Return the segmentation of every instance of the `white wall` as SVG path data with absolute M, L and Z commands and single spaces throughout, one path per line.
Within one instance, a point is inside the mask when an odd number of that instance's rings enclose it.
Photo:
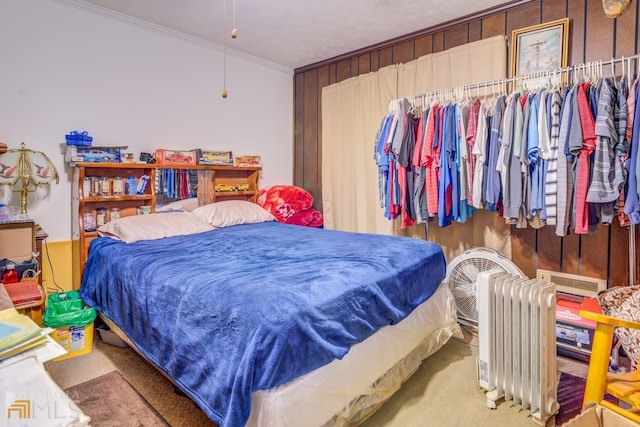
M 221 97 L 223 86 L 223 55 L 220 47 L 112 14 L 73 1 L 61 2 L 50 0 L 0 0 L 0 140 L 17 149 L 22 141 L 30 148 L 42 151 L 52 159 L 60 175 L 60 183 L 37 193 L 44 198 L 29 197 L 29 216 L 42 225 L 51 241 L 71 239 L 71 170 L 63 161 L 65 134 L 72 130 L 87 131 L 94 137 L 94 145 L 128 145 L 131 152 L 152 152 L 157 148 L 180 149 L 202 148 L 233 151 L 234 155 L 253 154 L 263 156 L 263 170 L 260 186 L 292 183 L 293 97 L 292 70 L 227 49 L 227 100 Z M 0 185 L 0 200 L 15 206 L 19 204 L 18 197 Z

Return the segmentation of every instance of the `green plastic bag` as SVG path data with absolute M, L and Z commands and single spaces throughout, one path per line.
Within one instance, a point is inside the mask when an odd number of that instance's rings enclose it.
M 67 291 L 69 292 L 50 294 L 47 298 L 47 306 L 43 318 L 43 323 L 45 326 L 52 327 L 82 326 L 92 323 L 96 319 L 97 313 L 95 309 L 85 306 L 84 302 L 80 299 L 78 291 Z

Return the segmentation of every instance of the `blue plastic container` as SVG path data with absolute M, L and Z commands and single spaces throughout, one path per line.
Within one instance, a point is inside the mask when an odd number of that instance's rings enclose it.
M 89 135 L 87 131 L 80 132 L 76 131 L 71 131 L 69 134 L 65 135 L 66 139 L 66 145 L 83 146 L 91 146 L 93 138 Z

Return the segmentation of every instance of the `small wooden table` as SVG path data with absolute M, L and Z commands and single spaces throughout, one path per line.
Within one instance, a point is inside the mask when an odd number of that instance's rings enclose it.
M 33 253 L 37 253 L 38 270 L 42 272 L 42 242 L 49 236 L 41 227 L 31 220 L 22 220 L 18 221 L 12 221 L 0 224 L 0 241 L 2 249 L 0 252 L 0 259 L 6 258 L 18 261 L 31 259 Z M 35 322 L 41 325 L 43 312 L 46 300 L 46 294 L 42 286 L 42 275 L 40 272 L 36 279 L 39 285 L 40 299 L 21 304 L 15 306 L 16 309 L 31 317 Z M 4 288 L 1 291 L 6 292 Z

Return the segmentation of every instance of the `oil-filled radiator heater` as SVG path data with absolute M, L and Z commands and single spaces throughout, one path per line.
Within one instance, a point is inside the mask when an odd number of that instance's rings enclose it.
M 524 409 L 530 410 L 533 420 L 542 425 L 558 411 L 556 367 L 556 315 L 556 297 L 554 284 L 507 273 L 500 273 L 485 271 L 478 274 L 476 283 L 478 314 L 478 380 L 482 388 L 486 391 L 487 407 L 496 408 L 496 401 L 502 398 L 506 401 L 512 401 Z

